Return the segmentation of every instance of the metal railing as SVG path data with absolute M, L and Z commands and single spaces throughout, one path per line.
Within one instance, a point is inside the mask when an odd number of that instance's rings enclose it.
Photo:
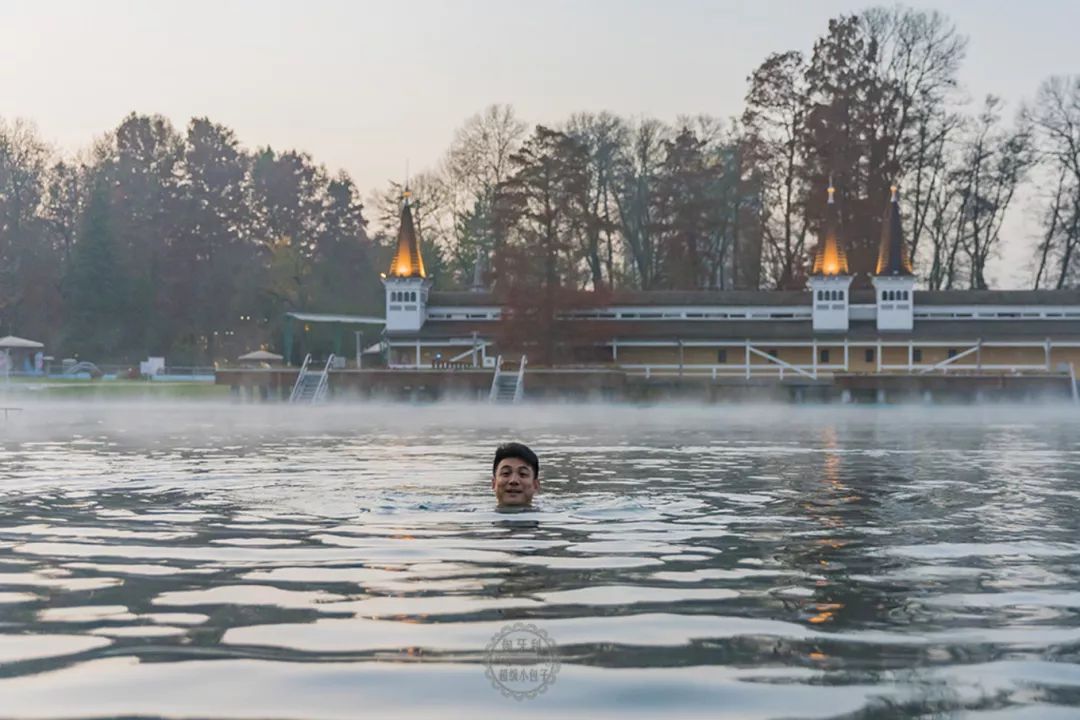
M 336 358 L 335 354 L 331 353 L 327 360 L 322 373 L 312 401 L 313 403 L 322 401 L 325 397 L 328 387 L 328 380 L 329 372 Z
M 311 360 L 311 356 L 309 352 L 305 357 L 298 374 L 297 379 L 290 395 L 289 402 L 292 403 L 296 401 L 300 394 L 304 379 L 308 371 L 307 369 Z
M 516 383 L 514 398 L 514 402 L 517 403 L 523 398 L 524 374 L 527 362 L 527 357 L 523 354 L 520 360 Z
M 489 402 L 495 402 L 498 393 L 499 379 L 501 374 L 502 356 L 498 355 L 495 362 L 495 367 L 489 397 Z

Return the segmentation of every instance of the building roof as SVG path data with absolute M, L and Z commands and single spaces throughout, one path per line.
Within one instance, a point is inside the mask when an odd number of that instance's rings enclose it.
M 583 328 L 592 328 L 589 334 L 601 339 L 638 340 L 720 340 L 740 342 L 749 339 L 757 343 L 773 340 L 807 340 L 814 338 L 820 341 L 839 340 L 914 340 L 967 342 L 974 343 L 980 339 L 998 341 L 1040 341 L 1048 337 L 1058 340 L 1080 340 L 1080 324 L 1075 321 L 1047 320 L 917 320 L 911 332 L 878 332 L 875 321 L 852 321 L 847 332 L 814 332 L 811 320 L 685 320 L 639 321 L 572 320 L 563 322 L 578 324 Z M 430 340 L 470 339 L 475 330 L 480 338 L 491 337 L 497 332 L 498 322 L 441 321 L 427 323 L 417 332 L 386 333 L 389 339 Z
M 1064 290 L 964 290 L 914 291 L 914 306 L 972 305 L 1080 305 L 1080 289 Z
M 806 291 L 771 291 L 749 290 L 715 291 L 615 291 L 608 294 L 602 307 L 627 306 L 787 306 L 811 305 L 811 294 Z M 492 292 L 452 291 L 434 291 L 429 294 L 428 307 L 467 306 L 499 307 L 503 302 Z M 872 292 L 868 302 L 874 302 Z
M 427 277 L 412 216 L 407 188 L 402 206 L 397 248 L 388 272 L 389 277 L 405 278 L 416 277 L 422 278 Z
M 811 294 L 807 291 L 740 290 L 736 291 L 616 291 L 609 295 L 604 307 L 631 306 L 765 306 L 811 306 Z M 915 307 L 924 306 L 1003 305 L 1080 305 L 1080 289 L 1068 290 L 982 290 L 914 291 Z M 498 297 L 490 292 L 450 291 L 432 291 L 428 301 L 428 307 L 500 307 L 502 303 Z M 875 295 L 873 290 L 852 290 L 851 304 L 875 304 Z
M 338 314 L 312 313 L 299 312 L 286 312 L 286 317 L 305 322 L 326 323 L 357 324 L 365 324 L 386 325 L 386 317 L 365 316 Z
M 828 276 L 849 275 L 847 254 L 839 238 L 837 213 L 834 198 L 835 189 L 830 182 L 828 190 L 828 198 L 824 231 L 815 250 L 811 274 Z

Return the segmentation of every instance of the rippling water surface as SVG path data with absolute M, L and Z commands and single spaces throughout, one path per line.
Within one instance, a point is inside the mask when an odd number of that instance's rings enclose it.
M 173 717 L 271 718 L 448 717 L 876 717 L 1065 718 L 1080 714 L 1080 415 L 1074 408 L 490 408 L 485 406 L 268 408 L 225 406 L 30 405 L 0 428 L 0 716 L 26 718 Z M 496 442 L 514 437 L 530 443 L 541 456 L 542 489 L 535 513 L 497 514 L 489 492 L 490 460 Z M 506 632 L 542 639 L 548 651 L 497 655 Z

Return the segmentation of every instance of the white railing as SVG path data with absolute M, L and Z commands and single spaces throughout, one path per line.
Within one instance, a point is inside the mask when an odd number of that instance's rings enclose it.
M 295 402 L 299 395 L 300 394 L 304 379 L 307 373 L 307 369 L 311 360 L 311 355 L 307 353 L 300 369 L 289 399 L 290 403 Z
M 495 362 L 495 366 L 493 378 L 489 395 L 489 401 L 493 402 L 496 400 L 498 392 L 499 380 L 501 372 L 502 356 L 498 355 Z
M 517 403 L 522 399 L 524 381 L 523 383 L 525 369 L 527 362 L 526 356 L 522 355 L 520 362 L 516 383 L 514 398 L 514 402 Z
M 328 380 L 329 372 L 336 358 L 335 354 L 331 353 L 328 358 L 312 400 L 313 403 L 323 400 L 326 394 L 328 387 Z

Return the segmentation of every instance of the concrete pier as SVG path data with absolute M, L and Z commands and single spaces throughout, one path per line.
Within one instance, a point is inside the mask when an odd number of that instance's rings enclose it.
M 707 375 L 660 376 L 632 373 L 616 368 L 532 369 L 526 371 L 524 387 L 526 400 L 656 402 L 670 400 L 695 400 L 713 403 L 778 401 L 795 402 L 837 402 L 841 403 L 1022 401 L 1048 399 L 1071 400 L 1072 379 L 1063 373 L 978 375 L 836 374 L 815 379 L 714 377 Z M 420 402 L 439 400 L 484 400 L 489 394 L 493 370 L 480 368 L 426 369 L 333 370 L 329 378 L 329 397 L 338 399 L 377 400 Z M 215 383 L 229 386 L 236 401 L 253 402 L 288 399 L 298 373 L 296 368 L 217 370 Z

